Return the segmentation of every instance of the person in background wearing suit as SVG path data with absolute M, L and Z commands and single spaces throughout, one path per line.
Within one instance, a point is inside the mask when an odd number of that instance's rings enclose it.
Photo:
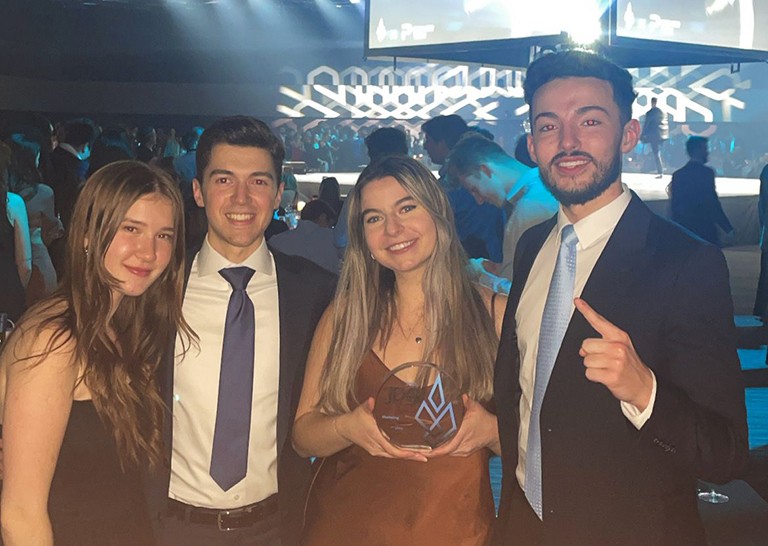
M 697 509 L 696 478 L 722 483 L 736 477 L 748 460 L 747 428 L 726 262 L 720 251 L 654 214 L 621 182 L 621 157 L 636 146 L 641 127 L 630 115 L 635 96 L 629 72 L 587 51 L 564 51 L 541 56 L 528 68 L 524 89 L 532 123 L 528 149 L 540 168 L 541 177 L 561 205 L 556 217 L 528 230 L 518 243 L 513 284 L 505 315 L 495 373 L 495 390 L 504 472 L 496 544 L 557 545 L 702 545 L 706 540 Z
M 270 251 L 263 235 L 282 196 L 281 174 L 285 148 L 264 122 L 241 115 L 219 120 L 204 131 L 197 148 L 197 175 L 193 183 L 195 202 L 206 211 L 209 229 L 202 246 L 192 254 L 183 306 L 184 317 L 199 336 L 199 351 L 191 349 L 184 357 L 166 361 L 164 397 L 172 415 L 167 418 L 166 442 L 170 447 L 170 473 L 151 481 L 156 490 L 150 493 L 157 518 L 156 538 L 160 545 L 296 545 L 301 528 L 303 502 L 310 475 L 309 461 L 296 455 L 289 438 L 303 379 L 303 370 L 315 326 L 334 293 L 335 276 L 305 259 Z M 182 354 L 177 342 L 176 355 Z
M 670 197 L 671 219 L 710 243 L 717 245 L 719 240 L 717 229 L 718 225 L 726 234 L 732 234 L 733 228 L 724 212 L 716 191 L 715 182 L 715 171 L 706 165 L 708 158 L 708 138 L 699 136 L 691 136 L 686 143 L 686 150 L 690 158 L 689 162 L 682 168 L 674 172 L 668 190 Z
M 654 97 L 651 100 L 651 107 L 646 113 L 641 138 L 642 142 L 650 144 L 656 168 L 657 178 L 661 178 L 663 174 L 663 164 L 661 154 L 661 148 L 663 144 L 669 137 L 668 123 L 666 114 L 657 106 L 658 98 Z
M 57 274 L 58 278 L 63 278 L 65 271 L 65 257 L 66 239 L 73 210 L 87 171 L 88 163 L 95 134 L 94 126 L 87 119 L 75 119 L 65 123 L 61 131 L 60 144 L 51 152 L 52 179 L 45 181 L 53 188 L 55 211 L 64 226 L 64 236 L 53 241 L 49 246 L 49 253 Z
M 765 323 L 768 316 L 768 165 L 765 165 L 761 171 L 760 176 L 760 184 L 758 206 L 758 215 L 760 223 L 760 246 L 761 254 L 759 275 L 753 314 L 761 319 Z

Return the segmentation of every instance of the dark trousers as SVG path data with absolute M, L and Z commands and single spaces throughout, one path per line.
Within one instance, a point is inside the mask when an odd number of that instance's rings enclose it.
M 529 504 L 521 488 L 515 485 L 510 502 L 507 518 L 499 518 L 494 530 L 492 546 L 543 546 L 543 524 Z
M 172 515 L 162 513 L 155 527 L 156 546 L 281 546 L 279 527 L 280 519 L 278 512 L 249 527 L 228 531 L 220 531 L 215 525 L 194 523 L 180 519 Z
M 652 141 L 650 143 L 653 157 L 655 162 L 657 174 L 660 175 L 663 173 L 663 167 L 661 155 L 661 147 L 664 141 Z

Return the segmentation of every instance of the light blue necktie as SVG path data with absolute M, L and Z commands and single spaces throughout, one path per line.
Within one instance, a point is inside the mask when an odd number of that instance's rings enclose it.
M 542 479 L 541 456 L 540 414 L 542 403 L 553 367 L 569 322 L 572 308 L 575 279 L 578 238 L 572 224 L 562 227 L 560 246 L 543 313 L 539 337 L 535 376 L 535 383 L 528 435 L 525 475 L 525 494 L 531 506 L 541 520 L 542 518 Z
M 246 477 L 249 445 L 254 366 L 254 343 L 255 329 L 254 306 L 245 289 L 254 273 L 253 269 L 246 267 L 234 267 L 220 270 L 220 274 L 231 284 L 233 291 L 229 299 L 224 332 L 216 418 L 211 460 L 210 474 L 222 490 L 226 491 Z

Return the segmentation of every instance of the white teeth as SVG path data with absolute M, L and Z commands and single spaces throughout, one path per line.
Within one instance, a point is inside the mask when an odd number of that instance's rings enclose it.
M 395 244 L 388 247 L 388 250 L 396 251 L 399 250 L 406 248 L 413 244 L 414 240 L 410 240 L 412 241 L 408 241 L 400 243 Z
M 227 218 L 237 221 L 245 221 L 250 220 L 253 216 L 252 214 L 248 214 L 228 213 L 230 214 L 226 214 Z
M 575 160 L 571 161 L 560 161 L 559 166 L 566 168 L 571 168 L 583 165 L 584 164 L 588 163 L 588 161 L 584 160 Z

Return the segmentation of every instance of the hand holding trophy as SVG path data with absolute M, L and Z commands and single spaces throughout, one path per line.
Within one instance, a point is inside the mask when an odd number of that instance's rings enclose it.
M 400 365 L 388 373 L 378 390 L 373 411 L 378 426 L 383 435 L 395 446 L 406 449 L 430 451 L 450 441 L 457 433 L 464 417 L 465 408 L 459 386 L 454 379 L 434 364 L 425 362 L 411 362 Z

